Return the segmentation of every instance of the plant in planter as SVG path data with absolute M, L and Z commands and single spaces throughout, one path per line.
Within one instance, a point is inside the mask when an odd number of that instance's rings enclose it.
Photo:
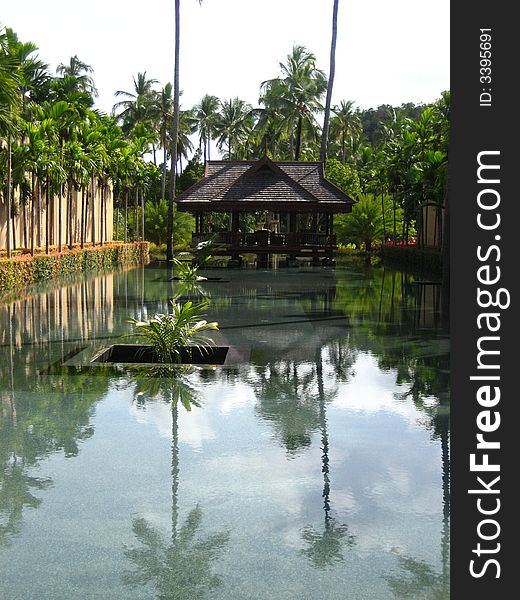
M 172 261 L 175 266 L 176 271 L 176 275 L 175 279 L 188 282 L 201 281 L 207 280 L 206 278 L 197 274 L 201 265 L 196 265 L 181 261 L 177 258 L 172 258 Z
M 184 304 L 178 304 L 171 300 L 172 312 L 167 314 L 157 314 L 151 319 L 147 321 L 140 321 L 136 319 L 129 319 L 129 323 L 133 323 L 135 336 L 146 341 L 152 346 L 155 357 L 161 363 L 177 363 L 181 361 L 183 351 L 191 352 L 195 349 L 205 351 L 215 343 L 206 335 L 207 331 L 219 329 L 218 323 L 205 321 L 203 312 L 208 306 L 207 302 L 195 303 L 189 301 Z

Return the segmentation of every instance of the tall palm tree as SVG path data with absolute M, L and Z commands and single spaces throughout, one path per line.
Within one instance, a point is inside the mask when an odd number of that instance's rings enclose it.
M 219 100 L 216 96 L 205 94 L 198 105 L 194 106 L 194 111 L 198 126 L 200 143 L 199 147 L 203 145 L 203 154 L 204 164 L 207 160 L 211 160 L 210 155 L 210 144 L 215 135 L 215 128 L 218 117 L 218 112 L 220 104 Z
M 144 124 L 148 127 L 151 127 L 156 99 L 156 93 L 153 87 L 158 81 L 152 78 L 147 78 L 146 71 L 137 73 L 137 77 L 133 77 L 133 91 L 116 90 L 115 96 L 120 96 L 125 98 L 113 105 L 113 112 L 116 116 L 117 121 L 120 122 L 125 133 L 129 133 L 137 124 Z
M 159 143 L 163 150 L 163 159 L 161 185 L 161 198 L 165 200 L 166 190 L 166 179 L 168 152 L 168 147 L 170 143 L 170 138 L 169 133 L 171 129 L 173 114 L 173 88 L 171 83 L 167 83 L 156 95 L 153 107 L 153 111 L 159 135 Z
M 258 103 L 265 106 L 254 109 L 255 124 L 254 131 L 257 143 L 261 146 L 263 154 L 267 154 L 268 149 L 271 153 L 274 160 L 283 142 L 287 140 L 290 134 L 290 121 L 285 117 L 291 111 L 291 104 L 286 98 L 286 88 L 283 82 L 277 80 L 273 80 L 264 84 L 261 89 L 261 95 Z M 285 158 L 292 158 L 292 156 L 286 155 Z
M 247 139 L 252 127 L 252 107 L 247 103 L 237 97 L 221 102 L 221 110 L 215 128 L 218 138 L 217 143 L 220 150 L 227 146 L 227 159 L 237 158 L 238 149 Z
M 291 126 L 291 158 L 299 161 L 302 145 L 302 137 L 305 130 L 312 133 L 319 128 L 314 115 L 324 109 L 320 101 L 327 88 L 327 79 L 323 71 L 317 68 L 315 55 L 302 46 L 294 44 L 291 54 L 287 56 L 286 63 L 279 64 L 283 76 L 262 83 L 262 90 L 267 86 L 278 85 L 278 88 L 288 107 L 285 115 Z
M 7 223 L 7 256 L 11 257 L 11 227 L 12 205 L 12 138 L 18 133 L 17 120 L 20 108 L 20 87 L 19 62 L 11 51 L 8 37 L 5 31 L 0 27 L 0 148 L 2 144 L 2 138 L 6 139 L 6 165 L 7 179 L 5 188 Z
M 171 144 L 170 179 L 170 200 L 168 212 L 167 243 L 166 260 L 171 263 L 173 256 L 173 234 L 175 191 L 175 184 L 177 157 L 177 147 L 179 124 L 180 98 L 179 75 L 180 51 L 180 0 L 175 0 L 175 8 L 174 12 L 175 30 L 174 69 L 174 105 Z M 202 0 L 197 0 L 201 4 Z
M 320 161 L 325 164 L 326 160 L 327 148 L 329 129 L 329 123 L 331 104 L 333 85 L 335 73 L 335 58 L 337 35 L 337 24 L 339 0 L 333 0 L 333 7 L 332 32 L 331 40 L 330 61 L 329 79 L 327 87 L 326 100 L 324 112 L 324 123 L 323 127 L 320 154 Z
M 177 146 L 177 150 L 179 162 L 179 172 L 182 172 L 182 158 L 188 160 L 189 154 L 193 151 L 194 147 L 190 137 L 194 133 L 196 132 L 197 126 L 197 120 L 192 110 L 181 110 L 179 113 L 179 117 Z
M 78 89 L 89 94 L 94 97 L 98 97 L 98 92 L 94 84 L 94 81 L 92 75 L 94 71 L 92 67 L 79 59 L 76 54 L 69 59 L 69 64 L 60 63 L 56 69 L 57 73 L 65 77 L 67 76 L 75 79 Z
M 353 150 L 356 140 L 358 140 L 361 134 L 362 128 L 359 116 L 355 109 L 353 100 L 342 100 L 340 103 L 332 108 L 334 115 L 330 121 L 329 139 L 331 138 L 339 143 L 341 148 L 341 162 L 346 165 L 346 158 L 347 146 L 349 146 L 351 151 Z

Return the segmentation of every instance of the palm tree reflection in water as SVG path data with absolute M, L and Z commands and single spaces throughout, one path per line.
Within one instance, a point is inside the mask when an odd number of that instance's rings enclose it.
M 147 399 L 153 399 L 159 396 L 171 405 L 172 421 L 172 460 L 171 464 L 172 490 L 171 538 L 167 539 L 158 529 L 149 524 L 146 519 L 139 517 L 133 519 L 132 530 L 140 546 L 125 547 L 124 554 L 134 564 L 134 569 L 123 574 L 123 583 L 133 588 L 151 583 L 155 586 L 157 598 L 168 600 L 190 600 L 203 597 L 221 584 L 221 578 L 212 571 L 212 564 L 226 547 L 229 539 L 229 531 L 222 531 L 203 538 L 197 535 L 202 523 L 203 512 L 198 504 L 190 511 L 183 524 L 179 526 L 178 517 L 179 458 L 178 437 L 178 407 L 179 401 L 188 412 L 192 406 L 201 407 L 197 392 L 187 377 L 194 369 L 190 367 L 177 367 L 159 366 L 141 368 L 135 372 L 136 389 L 135 394 L 138 404 L 143 406 Z
M 323 487 L 322 493 L 324 517 L 323 528 L 317 529 L 309 524 L 299 532 L 306 547 L 300 552 L 308 558 L 313 566 L 319 569 L 324 569 L 343 560 L 343 550 L 355 544 L 355 538 L 350 534 L 348 525 L 340 523 L 332 514 L 330 492 L 329 443 L 326 412 L 326 405 L 333 400 L 337 392 L 336 388 L 326 391 L 324 386 L 322 348 L 318 348 L 312 369 L 309 364 L 290 361 L 273 362 L 259 372 L 259 382 L 256 391 L 259 401 L 257 410 L 260 416 L 272 424 L 277 435 L 286 448 L 291 458 L 303 449 L 311 445 L 313 433 L 319 431 L 321 436 Z M 346 379 L 351 371 L 353 358 L 350 352 L 346 352 L 343 365 L 335 364 L 336 369 L 342 369 Z
M 349 533 L 348 525 L 339 523 L 331 514 L 330 487 L 329 446 L 326 411 L 326 395 L 323 382 L 323 369 L 322 352 L 320 348 L 317 352 L 316 363 L 316 371 L 318 387 L 319 410 L 319 419 L 322 447 L 322 469 L 324 485 L 322 494 L 323 500 L 324 520 L 323 529 L 318 531 L 312 526 L 305 527 L 301 532 L 301 536 L 307 547 L 301 551 L 306 556 L 317 569 L 324 569 L 344 560 L 343 549 L 352 547 L 355 543 L 355 537 Z

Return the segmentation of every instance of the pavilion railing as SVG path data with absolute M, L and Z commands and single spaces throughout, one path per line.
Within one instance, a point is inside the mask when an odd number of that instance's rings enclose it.
M 202 233 L 192 234 L 192 243 L 195 245 L 203 241 L 211 239 L 216 243 L 231 246 L 235 248 L 245 247 L 249 248 L 260 247 L 309 247 L 332 248 L 336 246 L 336 234 L 313 233 L 309 232 L 281 233 L 276 233 L 266 230 L 260 230 L 253 233 L 235 232 Z

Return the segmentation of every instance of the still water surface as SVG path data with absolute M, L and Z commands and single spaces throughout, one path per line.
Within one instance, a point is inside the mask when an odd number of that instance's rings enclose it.
M 341 600 L 449 599 L 449 340 L 441 325 L 439 285 L 417 283 L 412 276 L 381 268 L 296 269 L 273 271 L 210 271 L 210 276 L 222 278 L 189 290 L 169 280 L 166 270 L 151 266 L 92 278 L 0 307 L 0 597 L 7 600 L 151 598 L 237 600 Z M 166 310 L 168 298 L 203 296 L 211 301 L 208 315 L 222 325 L 215 341 L 238 348 L 242 359 L 235 364 L 183 372 L 179 378 L 137 377 L 128 369 L 61 366 L 75 356 L 89 356 L 129 332 L 128 317 L 145 318 Z M 171 398 L 180 398 L 191 410 L 179 403 L 172 407 Z

